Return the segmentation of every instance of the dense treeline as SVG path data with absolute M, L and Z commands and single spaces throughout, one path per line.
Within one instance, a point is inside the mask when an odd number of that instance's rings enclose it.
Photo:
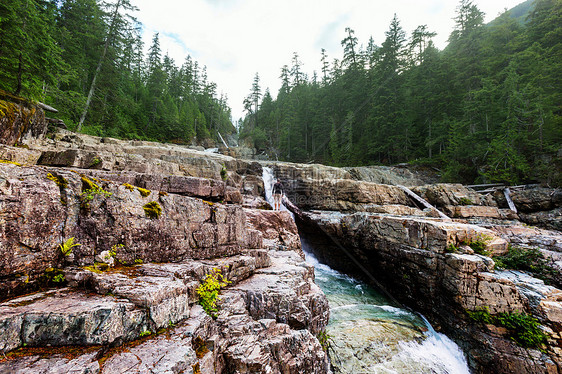
M 320 72 L 307 77 L 297 54 L 293 56 L 291 66 L 283 66 L 280 77 L 282 85 L 275 101 L 267 90 L 262 94 L 258 73 L 245 103 L 247 115 L 242 123 L 241 136 L 257 148 L 275 158 L 300 162 L 313 161 L 337 165 L 391 164 L 413 161 L 439 167 L 446 181 L 516 183 L 537 180 L 558 184 L 562 157 L 562 113 L 561 109 L 562 65 L 562 0 L 531 0 L 517 8 L 517 19 L 506 12 L 488 26 L 483 24 L 484 14 L 469 0 L 462 0 L 457 8 L 456 27 L 450 36 L 448 45 L 442 52 L 435 48 L 430 39 L 435 35 L 426 24 L 415 29 L 408 40 L 395 15 L 380 47 L 371 38 L 364 48 L 360 45 L 352 29 L 346 28 L 346 38 L 342 41 L 343 59 L 330 61 L 322 49 Z M 528 15 L 521 18 L 521 8 L 526 6 Z
M 100 0 L 3 0 L 0 4 L 0 88 L 11 93 L 42 101 L 59 109 L 59 115 L 70 128 L 96 135 L 189 143 L 195 140 L 214 139 L 217 131 L 223 134 L 235 131 L 230 119 L 230 112 L 224 95 L 218 98 L 216 84 L 208 80 L 206 70 L 188 56 L 179 68 L 169 56 L 161 54 L 158 34 L 154 35 L 148 56 L 144 56 L 139 24 L 134 17 L 135 7 L 127 0 L 114 0 L 108 3 Z

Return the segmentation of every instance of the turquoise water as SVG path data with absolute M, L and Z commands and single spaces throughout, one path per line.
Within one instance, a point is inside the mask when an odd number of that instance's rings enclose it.
M 329 354 L 335 373 L 414 373 L 465 374 L 470 372 L 463 353 L 456 344 L 444 335 L 434 331 L 430 324 L 420 315 L 397 305 L 381 293 L 366 284 L 338 272 L 318 262 L 312 254 L 306 252 L 307 262 L 315 266 L 316 282 L 326 295 L 330 306 L 330 321 L 327 330 L 330 340 Z

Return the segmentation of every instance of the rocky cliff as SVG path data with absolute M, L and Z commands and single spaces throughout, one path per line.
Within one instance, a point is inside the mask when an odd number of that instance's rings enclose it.
M 328 324 L 329 312 L 326 297 L 314 283 L 314 268 L 304 262 L 296 225 L 287 212 L 275 212 L 244 208 L 262 200 L 261 165 L 181 147 L 141 142 L 128 142 L 84 136 L 59 130 L 52 138 L 33 137 L 26 140 L 25 147 L 0 146 L 0 348 L 0 373 L 144 373 L 235 373 L 326 373 L 330 371 L 327 355 L 316 337 Z M 217 272 L 229 282 L 221 291 L 216 313 L 202 310 L 198 288 Z

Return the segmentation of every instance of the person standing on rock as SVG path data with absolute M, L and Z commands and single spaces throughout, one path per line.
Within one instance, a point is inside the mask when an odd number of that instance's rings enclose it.
M 275 184 L 273 186 L 272 192 L 274 200 L 274 210 L 279 212 L 281 203 L 283 191 L 283 187 L 279 180 L 276 180 Z

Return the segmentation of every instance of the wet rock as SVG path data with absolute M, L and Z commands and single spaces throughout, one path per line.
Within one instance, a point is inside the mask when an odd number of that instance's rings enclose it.
M 562 233 L 559 232 L 546 230 L 535 227 L 519 225 L 511 225 L 507 226 L 503 225 L 491 225 L 489 228 L 514 245 L 529 248 L 537 247 L 544 251 L 548 251 L 562 254 Z M 557 262 L 560 258 L 556 257 Z
M 380 184 L 400 185 L 409 186 L 420 186 L 438 182 L 439 178 L 434 171 L 426 169 L 413 167 L 414 166 L 389 166 L 367 166 L 363 167 L 343 168 L 350 173 L 353 179 Z
M 329 317 L 329 309 L 325 296 L 313 282 L 313 267 L 305 263 L 303 259 L 290 250 L 289 252 L 272 252 L 272 266 L 258 270 L 257 274 L 231 288 L 232 291 L 241 291 L 248 309 L 249 314 L 255 319 L 274 319 L 281 323 L 285 323 L 294 329 L 308 329 L 315 333 L 321 331 L 326 327 Z
M 13 147 L 0 144 L 0 159 L 15 162 L 24 165 L 35 165 L 41 154 L 41 151 L 35 150 L 19 147 Z
M 245 213 L 240 206 L 217 204 L 175 194 L 162 195 L 150 190 L 145 198 L 139 191 L 98 179 L 91 179 L 106 193 L 91 193 L 91 199 L 84 201 L 83 191 L 87 188 L 77 173 L 61 170 L 56 172 L 34 167 L 20 167 L 9 164 L 0 164 L 0 211 L 1 215 L 0 238 L 0 277 L 5 277 L 11 282 L 2 282 L 0 298 L 22 292 L 42 275 L 45 269 L 62 266 L 63 257 L 58 245 L 73 236 L 80 245 L 72 249 L 74 265 L 92 265 L 96 256 L 117 246 L 115 259 L 130 264 L 140 261 L 156 261 L 161 262 L 180 261 L 186 258 L 209 258 L 236 255 L 251 245 L 259 245 L 259 237 L 249 244 Z M 159 218 L 147 217 L 145 207 L 148 202 L 153 202 L 162 209 Z M 60 177 L 64 184 L 54 182 L 52 173 Z
M 443 207 L 443 211 L 449 216 L 453 218 L 471 218 L 475 217 L 494 218 L 498 219 L 505 218 L 497 207 L 485 206 L 468 205 L 464 206 L 452 206 L 448 205 Z
M 27 138 L 37 138 L 42 136 L 46 133 L 48 124 L 45 118 L 44 111 L 36 105 L 21 98 L 10 95 L 2 91 L 0 94 L 0 103 L 4 109 L 1 117 L 0 115 L 0 143 L 12 146 L 23 142 Z
M 313 210 L 311 209 L 338 211 L 366 211 L 365 206 L 378 205 L 386 205 L 395 204 L 409 206 L 414 206 L 408 196 L 399 188 L 394 186 L 377 184 L 346 179 L 326 179 L 322 180 L 314 179 L 299 179 L 291 182 L 285 182 L 288 197 L 295 205 L 304 210 Z
M 125 341 L 137 338 L 140 332 L 156 328 L 154 315 L 166 315 L 169 329 L 165 334 L 152 334 L 136 342 L 102 352 L 79 354 L 71 358 L 67 356 L 60 364 L 58 355 L 50 355 L 48 360 L 24 352 L 0 361 L 0 372 L 7 369 L 11 373 L 22 373 L 29 368 L 41 370 L 49 366 L 69 368 L 79 364 L 87 372 L 116 373 L 222 372 L 283 373 L 303 372 L 310 373 L 329 373 L 327 356 L 313 334 L 326 327 L 329 311 L 325 296 L 313 283 L 313 268 L 305 263 L 299 255 L 293 252 L 258 251 L 251 256 L 238 256 L 210 261 L 193 261 L 175 264 L 148 264 L 108 273 L 98 273 L 77 269 L 68 273 L 70 283 L 86 284 L 98 293 L 110 292 L 115 296 L 94 296 L 68 291 L 53 292 L 54 302 L 44 302 L 43 295 L 13 300 L 0 308 L 20 308 L 28 313 L 39 308 L 49 317 L 38 320 L 33 326 L 33 332 L 54 331 L 56 325 L 52 320 L 83 320 L 83 313 L 98 314 L 92 302 L 101 299 L 117 304 L 130 304 L 133 310 L 145 313 L 147 323 L 150 315 L 153 324 L 127 329 L 112 328 Z M 217 320 L 212 319 L 196 303 L 193 288 L 211 268 L 220 268 L 233 284 L 221 292 L 220 310 Z M 49 341 L 69 344 L 75 336 L 83 339 L 90 326 L 101 326 L 95 321 L 89 322 L 86 318 L 87 324 L 75 324 L 72 332 L 48 334 Z M 175 328 L 173 317 L 178 313 L 167 307 L 169 300 L 176 299 L 179 294 L 187 298 L 181 303 L 188 312 Z M 264 293 L 263 297 L 278 298 L 279 304 L 263 303 L 258 307 L 246 303 L 248 290 Z M 273 258 L 269 267 L 256 271 L 257 258 Z M 7 333 L 2 335 L 5 350 L 13 349 L 14 345 L 5 345 Z M 107 318 L 100 323 L 109 324 L 112 320 L 112 315 L 101 314 Z M 7 331 L 13 331 L 13 327 L 6 323 L 0 324 Z M 21 333 L 16 331 L 10 339 L 17 340 Z M 167 313 L 155 314 L 157 306 Z M 298 312 L 293 319 L 289 312 L 294 309 Z M 94 333 L 89 342 L 79 344 L 94 344 Z M 271 319 L 260 319 L 259 315 L 269 315 Z M 287 320 L 289 325 L 277 321 Z M 267 265 L 260 259 L 260 265 Z M 0 315 L 6 315 L 2 309 Z

